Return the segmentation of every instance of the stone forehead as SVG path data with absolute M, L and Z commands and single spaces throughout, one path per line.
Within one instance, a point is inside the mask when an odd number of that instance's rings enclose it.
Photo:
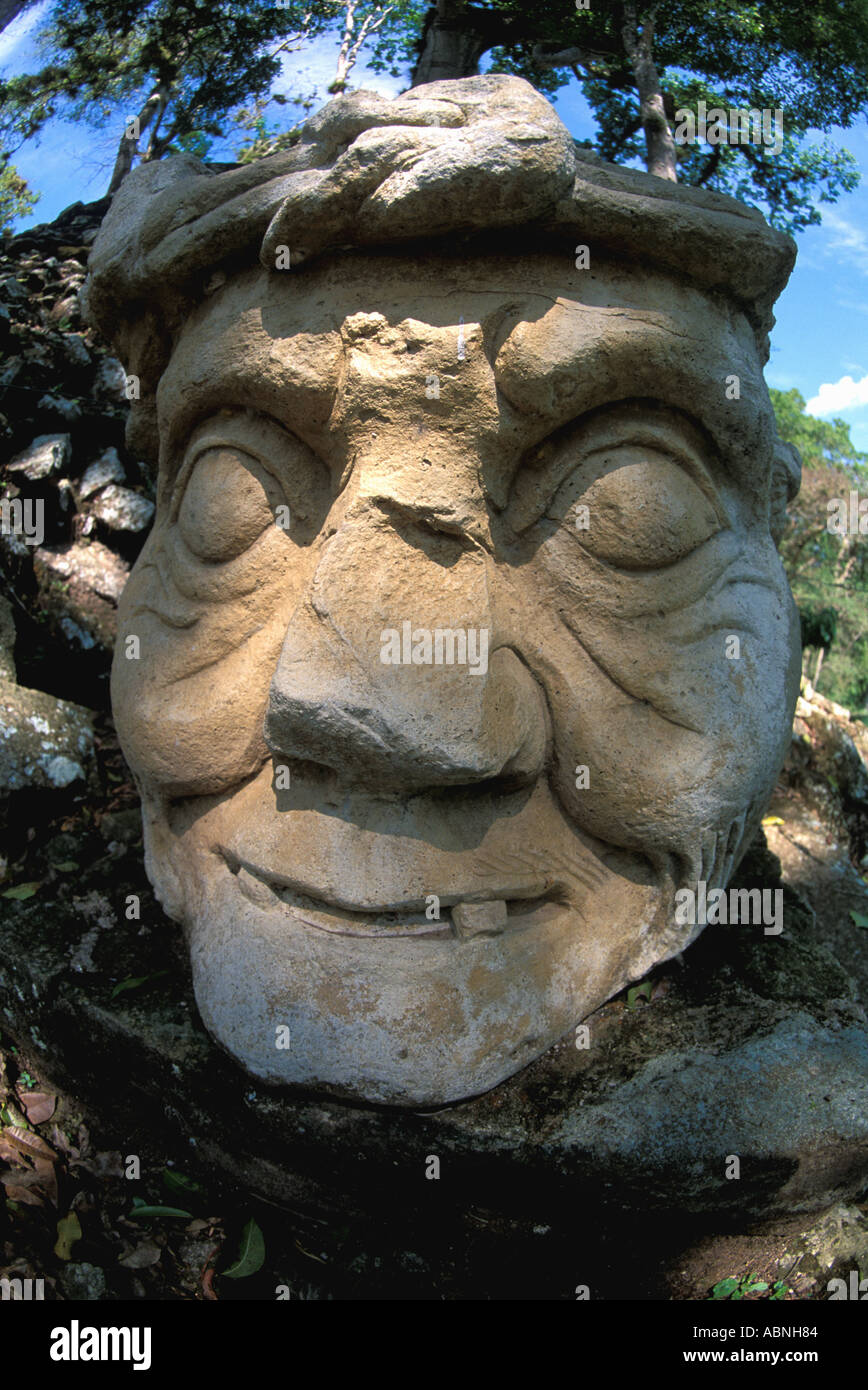
M 352 249 L 426 246 L 431 254 L 478 256 L 516 249 L 569 253 L 587 243 L 592 255 L 653 267 L 736 300 L 751 322 L 764 357 L 773 303 L 785 284 L 796 256 L 792 239 L 768 227 L 760 213 L 732 199 L 608 164 L 578 148 L 549 102 L 521 78 L 495 75 L 429 84 L 390 100 L 365 90 L 334 99 L 306 124 L 294 149 L 251 164 L 220 170 L 184 155 L 136 169 L 120 187 L 93 246 L 85 302 L 89 318 L 124 352 L 131 326 L 148 322 L 152 356 L 158 339 L 171 339 L 191 307 L 205 296 L 214 280 L 257 262 L 277 275 L 299 274 L 320 256 Z

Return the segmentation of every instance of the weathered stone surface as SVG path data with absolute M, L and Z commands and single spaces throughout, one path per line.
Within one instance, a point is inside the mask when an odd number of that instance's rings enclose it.
M 125 181 L 92 248 L 84 303 L 140 384 L 132 428 L 160 449 L 156 525 L 122 595 L 112 694 L 120 738 L 143 793 L 146 863 L 162 905 L 187 928 L 198 1006 L 208 1029 L 254 1077 L 358 1099 L 428 1108 L 485 1091 L 518 1072 L 625 985 L 692 944 L 704 923 L 677 915 L 683 894 L 721 896 L 757 828 L 787 750 L 798 684 L 798 621 L 775 544 L 799 467 L 779 441 L 762 375 L 772 303 L 792 267 L 793 245 L 742 204 L 581 157 L 549 103 L 518 78 L 495 76 L 427 85 L 391 102 L 364 91 L 328 104 L 290 153 L 218 174 L 187 158 L 143 167 Z M 719 1084 L 753 1148 L 747 1105 L 763 1050 L 750 1041 L 732 1051 L 730 1089 L 702 1044 L 682 1084 L 683 1119 L 659 1108 L 651 1073 L 624 1083 L 660 1166 L 671 1160 L 666 1137 Z M 780 1105 L 771 1111 L 777 1153 L 786 1142 L 784 1099 L 815 1049 L 826 1059 L 836 1117 L 850 1116 L 862 1042 L 801 1019 L 779 1019 L 768 1035 Z M 615 1126 L 601 1101 L 598 1128 L 614 1132 L 610 1154 L 574 1115 L 558 1143 L 630 1166 L 640 1131 Z M 89 505 L 96 516 L 124 490 L 110 484 Z M 727 1140 L 725 1115 L 708 1128 L 708 1151 Z M 575 258 L 576 241 L 588 243 L 590 267 Z M 808 1110 L 794 1124 L 807 1145 Z
M 71 440 L 69 434 L 42 435 L 34 439 L 29 447 L 14 457 L 6 466 L 11 473 L 21 473 L 30 481 L 38 481 L 60 472 L 69 465 L 71 454 Z
M 37 409 L 49 417 L 54 417 L 67 424 L 74 424 L 82 418 L 83 411 L 80 403 L 52 394 L 47 394 L 38 401 Z
M 30 787 L 58 789 L 85 779 L 88 762 L 93 752 L 92 712 L 39 691 L 29 690 L 5 680 L 0 682 L 0 795 Z
M 84 499 L 111 483 L 124 483 L 125 473 L 115 448 L 108 449 L 95 461 L 87 467 L 78 485 L 79 498 Z
M 146 532 L 114 531 L 86 513 L 88 498 L 79 500 L 78 487 L 87 466 L 102 459 L 118 460 L 105 484 L 120 483 L 145 499 L 150 491 L 136 460 L 128 454 L 122 443 L 127 404 L 116 385 L 107 394 L 108 381 L 116 382 L 119 365 L 113 358 L 108 373 L 100 371 L 109 349 L 90 327 L 73 332 L 49 322 L 49 311 L 86 272 L 87 245 L 84 230 L 95 232 L 106 203 L 67 211 L 56 222 L 4 240 L 0 249 L 0 279 L 9 274 L 27 286 L 27 297 L 8 307 L 13 357 L 0 365 L 0 497 L 7 502 L 0 534 L 0 588 L 14 591 L 22 683 L 97 710 L 108 706 L 108 670 L 116 625 L 116 599 L 130 565 L 140 550 Z M 19 471 L 9 472 L 5 460 L 20 454 L 37 438 L 58 432 L 69 434 L 71 451 L 61 469 L 35 481 Z M 20 512 L 38 522 L 34 535 L 21 533 Z M 69 401 L 77 418 L 66 424 L 55 406 Z M 63 247 L 77 248 L 74 259 L 51 254 Z M 96 549 L 80 543 L 90 530 Z M 8 508 L 12 509 L 12 527 L 7 530 Z M 63 230 L 75 226 L 74 237 Z
M 120 531 L 141 532 L 146 530 L 150 524 L 154 514 L 154 505 L 150 500 L 127 488 L 111 483 L 106 486 L 90 501 L 88 511 L 111 530 Z
M 0 681 L 9 682 L 14 682 L 16 677 L 16 670 L 14 658 L 14 650 L 16 635 L 12 605 L 4 596 L 0 595 Z
M 99 1301 L 105 1296 L 106 1282 L 104 1271 L 98 1267 L 86 1262 L 69 1263 L 61 1278 L 61 1284 L 67 1298 L 73 1301 Z
M 34 554 L 34 569 L 45 609 L 56 617 L 61 625 L 72 624 L 79 635 L 78 642 L 85 647 L 99 644 L 108 654 L 112 651 L 117 628 L 117 605 L 129 574 L 129 567 L 120 557 L 96 540 L 82 540 L 61 549 L 39 547 Z M 70 640 L 76 640 L 70 630 Z

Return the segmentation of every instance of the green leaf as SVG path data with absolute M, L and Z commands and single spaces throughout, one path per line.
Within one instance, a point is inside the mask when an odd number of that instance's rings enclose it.
M 729 1277 L 719 1282 L 712 1288 L 712 1299 L 717 1300 L 728 1299 L 738 1288 L 738 1279 L 734 1277 Z
M 192 1212 L 170 1206 L 138 1204 L 134 1198 L 134 1208 L 129 1214 L 131 1219 L 162 1217 L 171 1217 L 188 1220 L 192 1219 Z
M 61 1260 L 68 1261 L 72 1258 L 72 1246 L 83 1236 L 78 1216 L 75 1212 L 71 1212 L 65 1217 L 60 1219 L 57 1223 L 57 1240 L 54 1247 L 54 1252 Z
M 261 1268 L 265 1259 L 265 1245 L 262 1233 L 256 1222 L 251 1218 L 246 1224 L 242 1233 L 237 1260 L 229 1269 L 223 1272 L 223 1277 L 235 1279 L 249 1277 Z
M 856 925 L 863 928 L 868 928 L 868 917 L 852 909 L 850 913 L 851 918 Z
M 113 999 L 123 992 L 129 990 L 138 988 L 144 984 L 169 974 L 169 970 L 164 970 L 140 977 L 128 977 L 123 981 L 116 985 L 111 992 L 110 999 Z
M 199 1194 L 203 1192 L 202 1186 L 193 1179 L 180 1172 L 164 1168 L 162 1175 L 164 1184 L 170 1192 L 181 1194 Z
M 769 1286 L 767 1282 L 763 1281 L 756 1281 L 758 1282 L 753 1282 L 748 1285 L 747 1291 L 751 1293 L 756 1292 L 764 1292 L 768 1290 Z
M 637 1000 L 641 998 L 650 1003 L 652 987 L 652 981 L 645 981 L 640 984 L 629 989 L 627 995 L 627 1009 L 631 1010 L 637 1006 Z
M 68 873 L 73 872 L 79 869 L 80 865 L 76 861 L 70 860 L 67 860 L 56 863 L 52 867 L 59 872 Z
M 20 901 L 28 899 L 36 894 L 41 886 L 41 882 L 27 882 L 3 891 L 1 896 L 5 898 Z

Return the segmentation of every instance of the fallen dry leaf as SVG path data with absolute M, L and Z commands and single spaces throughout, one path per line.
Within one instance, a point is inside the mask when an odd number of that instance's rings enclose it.
M 46 1092 L 33 1091 L 29 1093 L 23 1089 L 19 1091 L 19 1098 L 29 1121 L 33 1125 L 39 1125 L 50 1119 L 54 1113 L 57 1103 L 57 1096 Z
M 6 1139 L 3 1131 L 0 1131 L 0 1159 L 8 1163 L 20 1161 L 20 1152 Z
M 160 1247 L 153 1242 L 147 1240 L 141 1242 L 127 1254 L 120 1258 L 117 1262 L 122 1266 L 133 1269 L 149 1268 L 159 1262 L 162 1253 Z
M 58 1190 L 56 1169 L 54 1163 L 44 1158 L 36 1157 L 33 1161 L 39 1184 L 52 1205 L 56 1207 L 58 1202 Z
M 62 1129 L 56 1124 L 52 1126 L 51 1135 L 51 1141 L 57 1150 L 70 1157 L 75 1158 L 79 1158 L 79 1150 L 73 1146 L 69 1139 Z
M 52 1148 L 41 1136 L 17 1126 L 7 1126 L 3 1132 L 5 1139 L 21 1152 L 29 1156 L 38 1156 L 54 1162 L 57 1156 Z
M 220 1253 L 222 1247 L 219 1243 L 210 1252 L 200 1274 L 200 1285 L 206 1299 L 210 1301 L 219 1301 L 217 1293 L 213 1290 L 213 1280 L 215 1273 L 215 1262 Z
M 8 1174 L 0 1179 L 7 1199 L 26 1205 L 41 1207 L 45 1204 L 41 1195 L 30 1188 L 28 1178 L 34 1176 L 26 1173 Z

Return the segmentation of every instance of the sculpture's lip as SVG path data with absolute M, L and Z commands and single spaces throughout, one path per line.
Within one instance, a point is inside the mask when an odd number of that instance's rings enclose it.
M 322 932 L 344 936 L 390 939 L 411 937 L 445 939 L 452 938 L 495 937 L 544 922 L 563 911 L 563 904 L 553 901 L 550 890 L 528 898 L 527 888 L 493 891 L 487 889 L 465 894 L 447 893 L 436 897 L 437 919 L 426 915 L 436 895 L 397 904 L 357 905 L 333 900 L 311 886 L 268 871 L 223 849 L 219 850 L 243 897 L 259 908 L 284 910 L 294 921 Z

